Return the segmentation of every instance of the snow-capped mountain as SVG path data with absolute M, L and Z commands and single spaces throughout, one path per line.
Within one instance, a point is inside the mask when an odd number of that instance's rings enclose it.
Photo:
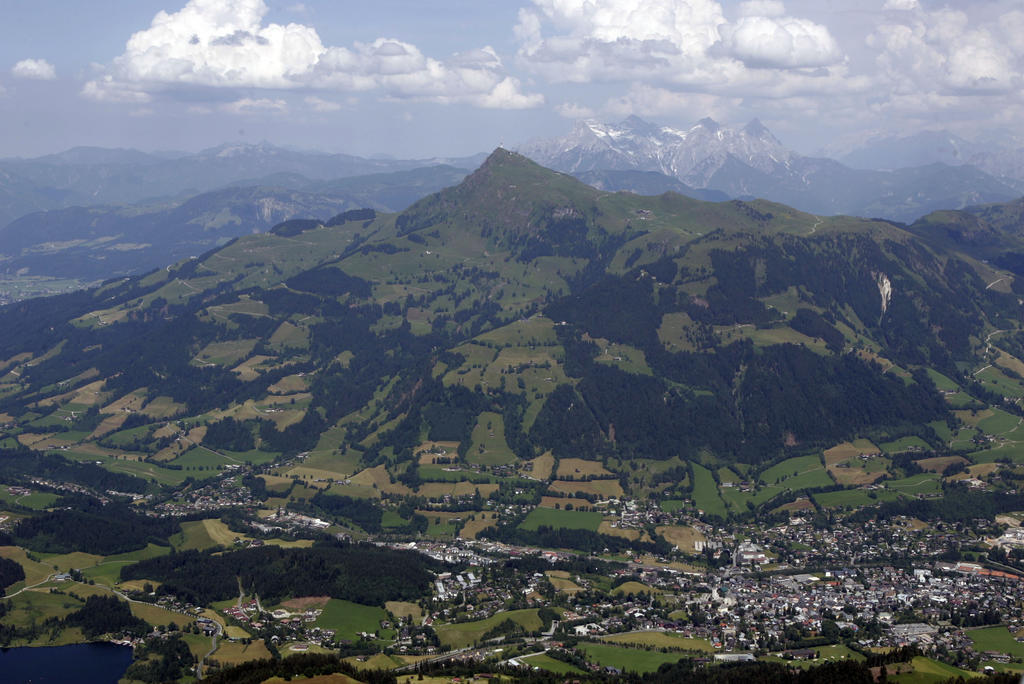
M 576 122 L 571 132 L 564 137 L 527 143 L 518 150 L 541 164 L 585 179 L 600 171 L 636 171 L 661 173 L 696 189 L 717 191 L 736 198 L 758 197 L 786 203 L 806 211 L 822 214 L 851 214 L 909 221 L 936 209 L 958 209 L 973 203 L 1006 201 L 1019 195 L 1024 186 L 1011 180 L 995 178 L 969 165 L 931 164 L 889 171 L 855 169 L 829 158 L 804 157 L 788 149 L 757 119 L 741 127 L 726 127 L 707 117 L 686 129 L 657 125 L 634 116 L 614 125 L 589 120 Z M 634 189 L 613 187 L 615 177 L 606 175 L 602 178 L 605 189 Z
M 573 174 L 598 170 L 623 170 L 656 171 L 696 186 L 704 186 L 714 173 L 732 156 L 749 166 L 763 172 L 775 172 L 780 165 L 786 166 L 794 155 L 788 150 L 756 119 L 740 129 L 721 126 L 710 118 L 703 119 L 688 129 L 680 129 L 648 123 L 634 115 L 618 124 L 604 124 L 590 120 L 577 122 L 571 132 L 563 138 L 527 143 L 519 151 L 546 166 Z

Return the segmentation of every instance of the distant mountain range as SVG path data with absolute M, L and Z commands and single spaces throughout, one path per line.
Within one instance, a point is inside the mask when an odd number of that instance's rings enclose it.
M 818 214 L 872 216 L 908 222 L 932 211 L 1010 200 L 1024 193 L 1024 182 L 1010 177 L 997 178 L 973 166 L 932 160 L 926 165 L 907 164 L 894 170 L 852 168 L 835 160 L 802 156 L 784 147 L 762 123 L 755 119 L 742 128 L 728 128 L 706 118 L 687 130 L 653 124 L 634 116 L 614 125 L 588 121 L 577 122 L 569 134 L 561 138 L 537 141 L 524 145 L 519 151 L 541 164 L 586 179 L 596 173 L 612 171 L 658 173 L 684 184 L 692 197 L 695 190 L 714 191 L 736 198 L 765 198 Z M 636 189 L 626 182 L 620 187 L 613 181 L 626 177 L 604 176 L 602 189 Z M 865 153 L 853 159 L 866 163 L 871 155 Z
M 243 235 L 265 231 L 278 222 L 368 208 L 381 212 L 400 212 L 421 198 L 458 183 L 484 159 L 484 155 L 454 159 L 393 160 L 290 150 L 264 143 L 224 145 L 194 154 L 82 147 L 36 159 L 0 159 L 0 276 L 46 276 L 83 282 L 144 272 L 175 260 L 195 256 Z M 671 192 L 706 201 L 763 198 L 819 215 L 848 214 L 910 223 L 929 212 L 1011 201 L 1024 194 L 1024 150 L 988 141 L 970 142 L 945 132 L 878 141 L 846 154 L 842 160 L 802 156 L 788 149 L 757 119 L 735 129 L 705 118 L 688 129 L 668 128 L 632 116 L 617 125 L 578 121 L 566 137 L 524 144 L 522 152 L 544 166 L 570 174 L 599 190 L 655 195 Z
M 131 204 L 169 198 L 181 199 L 232 185 L 279 185 L 264 178 L 278 179 L 285 173 L 300 181 L 286 186 L 296 190 L 305 181 L 324 181 L 372 174 L 389 173 L 439 165 L 472 169 L 480 164 L 485 155 L 454 159 L 395 160 L 369 159 L 350 155 L 295 151 L 262 143 L 224 145 L 192 154 L 151 154 L 133 150 L 78 147 L 59 154 L 30 159 L 0 159 L 0 226 L 34 211 L 107 204 Z
M 132 150 L 81 148 L 39 159 L 0 161 L 0 220 L 0 242 L 0 275 L 48 276 L 87 282 L 138 273 L 209 250 L 239 236 L 265 231 L 281 221 L 334 214 L 359 207 L 389 212 L 402 210 L 423 196 L 460 182 L 478 162 L 473 158 L 462 159 L 466 168 L 443 164 L 438 160 L 394 161 L 294 152 L 266 145 L 225 146 L 190 156 L 152 155 Z
M 970 165 L 999 178 L 1017 182 L 1024 180 L 1024 140 L 1008 132 L 995 132 L 970 141 L 946 130 L 919 132 L 908 136 L 890 136 L 873 139 L 840 157 L 842 162 L 856 168 L 875 169 L 887 169 L 941 163 L 951 165 Z

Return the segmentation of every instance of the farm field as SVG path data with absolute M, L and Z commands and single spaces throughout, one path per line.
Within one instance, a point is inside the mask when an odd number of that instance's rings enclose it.
M 650 651 L 600 643 L 587 642 L 578 644 L 578 648 L 584 651 L 587 655 L 588 659 L 604 667 L 614 667 L 620 670 L 626 670 L 643 673 L 656 671 L 662 664 L 678 662 L 684 655 L 677 653 L 662 653 L 658 651 Z
M 903 684 L 936 684 L 940 682 L 945 682 L 953 678 L 959 678 L 970 679 L 979 675 L 927 658 L 919 656 L 910 661 L 909 667 L 905 664 L 899 668 L 900 674 L 889 674 L 889 680 Z M 889 666 L 890 673 L 897 669 L 897 665 Z M 910 671 L 903 672 L 904 668 Z
M 885 483 L 886 489 L 908 496 L 914 496 L 922 494 L 937 493 L 941 493 L 941 477 L 933 473 L 924 473 L 899 480 L 893 480 Z
M 498 613 L 492 617 L 482 620 L 462 623 L 439 625 L 435 624 L 435 629 L 442 644 L 454 648 L 459 648 L 470 646 L 481 638 L 486 633 L 506 620 L 512 620 L 528 631 L 538 630 L 542 625 L 537 609 L 525 609 Z
M 588 476 L 605 477 L 611 477 L 613 474 L 609 471 L 598 461 L 591 461 L 573 458 L 559 460 L 556 477 L 560 479 L 565 479 L 572 478 L 578 480 Z
M 460 531 L 459 537 L 463 539 L 475 539 L 479 533 L 488 527 L 495 525 L 496 520 L 492 518 L 484 518 L 482 514 L 474 519 L 466 522 Z
M 656 532 L 663 537 L 666 541 L 674 546 L 678 546 L 680 550 L 689 553 L 697 553 L 696 543 L 706 541 L 705 536 L 697 530 L 692 527 L 686 526 L 662 526 L 656 528 Z
M 726 505 L 719 494 L 717 486 L 709 469 L 695 463 L 693 467 L 694 479 L 693 496 L 695 505 L 706 513 L 720 516 L 724 518 L 727 514 Z
M 417 625 L 422 618 L 423 612 L 421 607 L 415 603 L 395 601 L 390 601 L 385 604 L 385 609 L 397 618 L 410 617 Z
M 784 483 L 787 488 L 795 490 L 813 487 L 828 486 L 834 484 L 828 475 L 819 457 L 814 455 L 789 458 L 763 472 L 760 478 L 770 485 Z
M 890 455 L 895 454 L 918 450 L 925 451 L 930 448 L 928 444 L 920 438 L 915 436 L 908 436 L 889 442 L 880 443 L 879 445 L 883 452 Z
M 683 500 L 678 500 L 669 499 L 660 501 L 659 506 L 663 512 L 674 513 L 685 508 L 687 502 Z
M 555 460 L 552 454 L 548 452 L 530 461 L 527 461 L 525 471 L 531 474 L 533 478 L 540 480 L 545 480 L 551 477 L 555 464 Z
M 543 654 L 536 654 L 519 658 L 518 660 L 526 665 L 557 674 L 581 674 L 583 671 L 568 663 L 564 662 Z
M 42 510 L 49 507 L 59 498 L 58 495 L 48 492 L 34 491 L 27 495 L 16 495 L 9 492 L 7 487 L 0 487 L 0 504 L 16 504 L 37 510 Z
M 477 424 L 472 433 L 470 450 L 467 455 L 467 461 L 473 464 L 490 466 L 510 464 L 516 462 L 516 457 L 506 442 L 503 417 L 499 413 L 485 412 L 479 416 Z
M 16 546 L 0 546 L 0 557 L 15 561 L 21 565 L 25 573 L 25 580 L 15 583 L 8 588 L 7 593 L 13 593 L 26 586 L 31 586 L 44 580 L 54 572 L 52 566 L 28 558 L 27 553 L 23 548 Z
M 179 550 L 204 550 L 219 546 L 232 547 L 235 539 L 245 537 L 243 535 L 233 532 L 220 519 L 206 519 L 198 521 L 185 522 L 181 524 L 182 532 L 171 538 L 172 544 Z
M 547 571 L 546 574 L 553 587 L 558 591 L 570 594 L 575 594 L 583 589 L 570 579 L 570 573 L 563 571 Z
M 622 584 L 614 588 L 611 594 L 618 596 L 623 596 L 629 594 L 649 594 L 651 595 L 663 593 L 660 590 L 636 581 L 630 581 Z
M 250 644 L 245 644 L 240 642 L 220 641 L 217 650 L 211 658 L 226 665 L 236 665 L 253 660 L 266 659 L 272 657 L 262 640 L 254 640 Z
M 974 643 L 976 652 L 995 651 L 1005 653 L 1017 658 L 1024 658 L 1024 644 L 1015 640 L 1006 627 L 1000 626 L 968 631 L 967 634 Z
M 338 638 L 357 639 L 360 632 L 366 632 L 372 634 L 379 632 L 382 639 L 394 639 L 394 630 L 381 630 L 380 621 L 389 619 L 385 610 L 379 607 L 362 605 L 347 601 L 336 599 L 331 599 L 324 608 L 322 613 L 317 619 L 315 625 L 323 628 L 335 630 Z
M 579 492 L 604 498 L 625 496 L 622 487 L 617 479 L 606 479 L 602 480 L 582 481 L 567 481 L 555 480 L 550 487 L 550 491 L 572 495 Z
M 832 492 L 814 494 L 812 497 L 817 505 L 823 508 L 851 508 L 872 505 L 879 502 L 898 499 L 899 495 L 891 490 L 880 490 L 849 489 Z
M 534 508 L 527 516 L 520 525 L 521 529 L 535 531 L 541 526 L 548 526 L 555 529 L 578 529 L 596 532 L 603 519 L 602 514 L 595 512 L 567 511 L 549 508 Z
M 708 640 L 682 637 L 669 632 L 652 631 L 648 632 L 634 632 L 610 635 L 602 638 L 604 642 L 626 645 L 648 646 L 658 648 L 663 648 L 712 653 L 714 649 Z

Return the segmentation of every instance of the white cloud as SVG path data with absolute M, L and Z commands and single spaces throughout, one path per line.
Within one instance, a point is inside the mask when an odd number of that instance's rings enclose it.
M 342 109 L 342 105 L 336 102 L 323 99 L 316 96 L 309 96 L 304 99 L 306 103 L 314 112 L 324 113 L 338 111 Z
M 794 76 L 784 76 L 782 72 L 842 66 L 845 57 L 827 28 L 803 18 L 787 17 L 784 4 L 776 0 L 752 0 L 739 5 L 739 18 L 734 23 L 728 21 L 721 5 L 716 0 L 533 0 L 533 8 L 521 10 L 515 33 L 520 42 L 519 58 L 526 67 L 554 82 L 565 81 L 577 82 L 638 80 L 663 86 L 720 92 L 741 86 L 754 96 L 760 88 L 782 78 L 790 82 Z M 823 82 L 822 74 L 796 73 L 812 89 Z M 769 69 L 781 72 L 770 78 L 755 72 Z
M 920 7 L 918 0 L 886 0 L 882 10 L 903 11 L 908 11 L 917 9 Z
M 785 15 L 785 7 L 783 3 L 777 0 L 748 0 L 739 4 L 739 16 L 744 17 L 781 17 Z
M 566 102 L 556 106 L 555 111 L 562 117 L 575 120 L 578 119 L 586 119 L 593 118 L 596 113 L 592 108 L 575 103 L 570 103 Z
M 96 100 L 117 103 L 130 103 L 139 104 L 151 102 L 152 98 L 148 93 L 131 85 L 116 81 L 109 74 L 98 79 L 87 82 L 83 87 L 81 93 L 85 97 Z
M 541 105 L 543 97 L 522 92 L 520 82 L 508 75 L 493 48 L 484 48 L 452 56 L 448 61 L 428 57 L 412 44 L 386 37 L 346 47 L 324 46 L 315 28 L 294 22 L 286 25 L 263 22 L 268 9 L 262 0 L 190 0 L 181 10 L 171 13 L 160 11 L 149 27 L 130 36 L 123 54 L 115 59 L 104 77 L 88 83 L 82 94 L 99 99 L 125 98 L 125 90 L 146 94 L 183 88 L 253 88 L 274 90 L 381 91 L 389 98 L 422 100 L 443 103 L 465 103 L 485 107 L 520 108 Z
M 933 12 L 919 11 L 895 21 L 880 25 L 867 39 L 868 45 L 877 51 L 878 77 L 887 81 L 894 94 L 977 95 L 1008 93 L 1020 87 L 1024 81 L 1024 40 L 1014 34 L 1013 27 L 1024 27 L 1024 13 L 1009 12 L 988 23 L 973 21 L 965 12 L 944 8 Z M 956 103 L 954 99 L 944 101 L 947 107 Z
M 730 113 L 741 104 L 741 99 L 689 92 L 680 92 L 663 88 L 641 84 L 636 84 L 631 87 L 626 95 L 612 99 L 605 103 L 603 111 L 612 117 L 621 118 L 634 114 L 641 116 L 670 116 L 685 121 L 691 121 L 706 117 L 710 117 L 724 120 L 730 118 Z
M 236 101 L 223 105 L 221 109 L 226 112 L 236 114 L 277 113 L 283 113 L 287 111 L 288 107 L 286 101 L 282 99 L 256 98 L 243 98 Z
M 11 70 L 12 75 L 18 78 L 40 80 L 52 80 L 56 79 L 56 72 L 55 67 L 44 59 L 25 59 L 16 63 Z
M 834 65 L 842 59 L 840 48 L 825 27 L 803 19 L 789 18 L 776 18 L 761 16 L 745 16 L 736 25 L 723 28 L 723 45 L 727 52 L 751 67 L 786 68 L 815 67 Z

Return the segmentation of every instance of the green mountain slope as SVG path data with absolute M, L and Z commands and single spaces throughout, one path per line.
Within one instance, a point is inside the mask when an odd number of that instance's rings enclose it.
M 687 485 L 686 463 L 733 467 L 756 482 L 770 467 L 860 437 L 883 445 L 906 438 L 939 455 L 949 454 L 961 430 L 979 427 L 957 410 L 966 406 L 1018 416 L 1024 339 L 1014 275 L 936 231 L 847 217 L 821 218 L 768 202 L 706 203 L 671 193 L 654 198 L 602 192 L 500 149 L 460 185 L 429 196 L 398 215 L 355 210 L 326 221 L 293 221 L 139 278 L 113 281 L 96 290 L 9 306 L 0 312 L 0 423 L 8 423 L 6 444 L 91 460 L 148 478 L 180 479 L 215 466 L 304 454 L 291 474 L 342 481 L 345 495 L 439 498 L 496 491 L 509 499 L 545 493 L 594 499 L 625 494 L 671 496 Z M 548 452 L 565 464 L 570 457 L 601 463 L 597 477 L 535 476 L 526 463 Z M 854 480 L 827 473 L 819 460 L 820 476 L 802 487 L 840 487 Z M 1001 244 L 1024 248 L 1012 230 L 999 230 Z M 784 490 L 768 487 L 756 505 L 767 505 Z M 462 471 L 443 469 L 454 458 Z

